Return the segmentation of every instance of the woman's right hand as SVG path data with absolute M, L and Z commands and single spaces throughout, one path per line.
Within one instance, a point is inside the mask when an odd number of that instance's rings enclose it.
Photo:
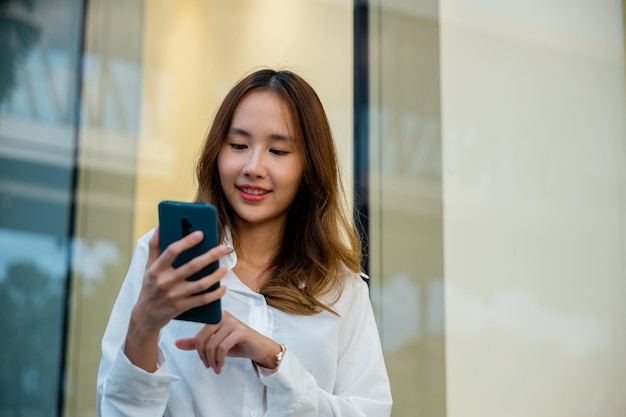
M 198 244 L 203 238 L 202 232 L 197 231 L 169 245 L 162 254 L 159 248 L 159 231 L 158 227 L 149 242 L 149 255 L 138 300 L 132 311 L 126 339 L 125 352 L 132 363 L 150 372 L 156 371 L 156 362 L 158 355 L 158 340 L 160 329 L 175 317 L 188 309 L 206 304 L 221 298 L 227 289 L 224 285 L 211 292 L 203 292 L 225 276 L 226 269 L 221 267 L 211 274 L 196 281 L 187 281 L 186 278 L 227 254 L 227 248 L 222 244 L 174 269 L 172 264 L 180 253 Z

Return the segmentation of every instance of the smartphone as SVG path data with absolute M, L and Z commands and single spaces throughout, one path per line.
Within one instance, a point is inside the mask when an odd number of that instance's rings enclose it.
M 171 201 L 161 201 L 158 206 L 160 237 L 160 248 L 162 252 L 172 243 L 199 229 L 204 233 L 203 240 L 195 246 L 179 254 L 172 266 L 176 268 L 188 262 L 192 259 L 204 253 L 218 245 L 218 236 L 217 213 L 216 209 L 213 205 L 201 203 L 191 203 Z M 179 315 L 175 319 L 211 324 L 215 324 L 221 322 L 221 303 L 219 299 L 208 304 L 193 308 Z M 210 264 L 201 270 L 186 279 L 190 280 L 197 280 L 215 271 L 219 266 L 219 260 Z M 213 291 L 220 287 L 219 281 L 205 291 Z

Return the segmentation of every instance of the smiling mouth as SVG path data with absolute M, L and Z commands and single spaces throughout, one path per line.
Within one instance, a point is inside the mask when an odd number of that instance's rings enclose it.
M 239 188 L 241 191 L 247 194 L 254 195 L 261 195 L 269 193 L 269 191 L 264 190 L 260 189 L 244 188 Z

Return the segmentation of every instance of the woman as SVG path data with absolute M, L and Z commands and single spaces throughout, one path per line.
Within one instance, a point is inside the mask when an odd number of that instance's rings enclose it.
M 190 234 L 160 253 L 158 228 L 139 240 L 126 278 L 114 307 L 102 343 L 103 354 L 98 377 L 98 415 L 103 416 L 377 416 L 389 416 L 391 407 L 389 382 L 366 285 L 359 276 L 360 244 L 353 224 L 344 209 L 335 146 L 324 110 L 314 90 L 300 77 L 288 71 L 260 70 L 244 78 L 226 96 L 208 133 L 196 171 L 198 184 L 196 200 L 217 206 L 222 244 L 176 270 L 170 266 L 178 254 L 202 240 L 200 232 Z M 190 308 L 219 299 L 223 310 L 221 323 L 208 325 L 171 319 Z M 219 259 L 222 266 L 214 273 L 196 282 L 185 281 L 186 276 Z M 197 293 L 221 280 L 221 289 L 199 295 Z

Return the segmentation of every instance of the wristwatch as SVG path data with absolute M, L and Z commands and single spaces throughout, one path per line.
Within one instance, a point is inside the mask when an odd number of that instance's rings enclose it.
M 273 369 L 266 368 L 254 361 L 252 361 L 253 367 L 258 376 L 259 369 L 265 376 L 270 375 L 276 372 L 279 368 L 285 354 L 288 348 L 283 344 L 279 344 L 281 349 L 276 355 L 276 359 L 275 366 Z
M 276 354 L 276 364 L 275 368 L 270 371 L 275 372 L 279 369 L 279 368 L 285 353 L 286 353 L 287 349 L 287 348 L 284 344 L 280 344 L 281 350 L 281 351 Z

